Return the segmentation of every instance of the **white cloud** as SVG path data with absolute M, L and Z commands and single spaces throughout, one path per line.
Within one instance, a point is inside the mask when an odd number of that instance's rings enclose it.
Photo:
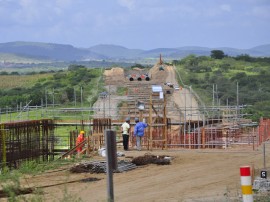
M 227 4 L 224 4 L 220 6 L 221 10 L 229 12 L 231 11 L 231 6 Z
M 12 0 L 0 0 L 0 3 L 7 3 L 5 2 L 9 3 L 7 2 L 12 2 Z
M 133 0 L 118 0 L 118 4 L 129 9 L 130 10 L 134 10 L 135 8 L 135 1 Z
M 72 0 L 56 0 L 56 5 L 62 8 L 66 8 L 72 6 L 72 2 L 73 4 Z
M 26 9 L 31 8 L 35 6 L 35 2 L 37 1 L 34 0 L 19 0 L 19 3 L 23 9 Z
M 26 24 L 31 24 L 38 20 L 40 17 L 40 13 L 38 9 L 37 10 L 37 5 L 35 0 L 20 0 L 19 3 L 19 5 L 20 7 L 14 11 L 11 15 L 15 21 L 15 22 L 20 23 L 25 25 Z
M 270 6 L 266 6 L 262 7 L 263 6 L 257 7 L 259 6 L 255 7 L 252 9 L 252 14 L 257 17 L 268 19 L 270 18 Z

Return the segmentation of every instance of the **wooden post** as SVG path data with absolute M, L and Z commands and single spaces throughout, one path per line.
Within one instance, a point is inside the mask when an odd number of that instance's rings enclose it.
M 90 136 L 88 136 L 86 137 L 87 141 L 86 154 L 88 156 L 90 152 Z
M 142 117 L 143 111 L 141 110 L 139 110 L 139 120 L 142 121 L 143 121 L 143 115 Z
M 163 137 L 164 141 L 163 143 L 165 144 L 165 148 L 167 151 L 167 124 L 166 109 L 166 97 L 164 93 L 164 97 L 163 110 L 163 125 L 164 123 L 163 128 L 163 135 L 164 133 Z
M 152 100 L 152 93 L 150 96 L 149 112 L 149 119 L 150 133 L 150 150 L 152 151 L 153 142 L 152 141 L 152 132 L 153 134 L 152 121 L 153 121 L 152 118 L 152 109 L 153 105 Z
M 203 126 L 202 131 L 202 148 L 205 149 L 205 129 Z

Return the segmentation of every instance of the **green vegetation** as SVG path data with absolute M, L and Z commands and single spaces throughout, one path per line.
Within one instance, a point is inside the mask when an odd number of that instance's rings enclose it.
M 137 68 L 143 69 L 150 68 L 153 66 L 151 65 L 145 65 L 139 64 L 135 64 L 131 66 L 132 69 Z
M 67 71 L 59 71 L 55 73 L 48 74 L 22 75 L 0 75 L 1 82 L 0 91 L 1 100 L 0 101 L 0 108 L 4 108 L 7 106 L 13 108 L 20 106 L 21 103 L 23 106 L 31 101 L 31 106 L 38 106 L 47 104 L 52 105 L 60 105 L 65 106 L 76 105 L 77 102 L 84 106 L 89 106 L 93 104 L 97 98 L 98 93 L 103 90 L 103 83 L 102 76 L 103 70 L 99 68 L 90 69 L 80 65 L 71 65 Z
M 224 55 L 223 51 L 213 50 L 210 56 L 200 56 L 190 55 L 180 60 L 173 60 L 172 63 L 176 65 L 177 71 L 181 76 L 180 85 L 189 85 L 195 90 L 206 104 L 211 106 L 213 103 L 213 94 L 214 96 L 214 105 L 237 105 L 237 85 L 238 87 L 238 104 L 242 106 L 246 106 L 244 113 L 248 114 L 246 118 L 252 118 L 255 122 L 261 117 L 270 117 L 270 58 L 258 58 L 247 55 L 240 55 L 235 57 L 231 57 Z M 88 68 L 82 64 L 74 64 L 68 66 L 66 71 L 61 70 L 49 73 L 45 71 L 38 74 L 34 73 L 31 75 L 19 75 L 15 71 L 7 73 L 3 72 L 0 75 L 1 82 L 0 89 L 0 107 L 2 110 L 2 115 L 1 119 L 12 119 L 18 117 L 26 116 L 36 118 L 52 117 L 56 118 L 52 111 L 48 110 L 46 112 L 38 109 L 34 112 L 30 111 L 21 111 L 23 106 L 30 102 L 30 106 L 46 106 L 51 109 L 58 106 L 65 107 L 91 107 L 98 98 L 100 92 L 105 91 L 102 76 L 104 68 Z M 74 112 L 62 111 L 57 113 L 58 118 L 65 117 L 65 119 L 74 119 L 69 117 L 71 113 L 77 117 L 77 120 L 87 119 L 91 116 L 91 112 Z M 18 112 L 13 114 L 14 117 L 5 117 L 4 113 L 6 107 L 13 108 L 17 108 Z M 121 87 L 117 89 L 117 95 L 122 95 L 126 92 L 126 88 Z M 142 68 L 149 68 L 139 64 L 134 64 L 131 68 L 139 67 Z
M 254 58 L 247 55 L 242 55 L 235 57 L 224 56 L 221 52 L 216 51 L 212 53 L 212 57 L 191 55 L 179 61 L 175 60 L 173 62 L 181 76 L 182 81 L 179 80 L 180 85 L 192 85 L 192 87 L 197 92 L 207 105 L 212 105 L 213 90 L 214 88 L 215 105 L 221 104 L 222 105 L 237 105 L 237 83 L 238 85 L 238 95 L 239 99 L 238 104 L 243 106 L 247 106 L 244 113 L 248 114 L 247 117 L 257 122 L 260 117 L 270 117 L 270 58 Z
M 118 87 L 117 90 L 117 95 L 121 96 L 126 95 L 126 94 L 128 90 L 128 88 L 126 87 Z

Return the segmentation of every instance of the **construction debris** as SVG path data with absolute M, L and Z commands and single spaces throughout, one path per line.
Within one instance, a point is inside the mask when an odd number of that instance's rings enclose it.
M 165 156 L 157 156 L 149 154 L 145 154 L 144 156 L 140 156 L 133 159 L 132 162 L 133 163 L 137 165 L 138 166 L 150 164 L 165 165 L 169 165 L 171 162 L 171 157 Z
M 81 163 L 80 163 L 70 168 L 70 172 L 75 173 L 89 173 L 87 172 L 94 173 L 106 173 L 106 161 L 95 161 L 89 162 L 91 161 L 86 161 Z M 128 171 L 136 168 L 137 166 L 134 164 L 128 161 L 127 161 L 122 160 L 118 162 L 118 167 L 114 172 L 118 173 L 121 172 Z
M 118 167 L 116 171 L 116 172 L 120 172 L 120 173 L 122 172 L 131 170 L 136 168 L 138 167 L 134 164 L 128 161 L 127 161 L 122 160 L 118 162 Z
M 92 162 L 90 162 L 84 161 L 86 162 L 79 163 L 74 166 L 70 168 L 70 172 L 75 173 L 88 173 L 86 172 L 95 173 L 105 173 L 106 171 L 106 163 L 105 161 L 101 162 L 96 161 Z
M 261 192 L 269 192 L 270 190 L 270 181 L 267 179 L 257 178 L 259 179 L 255 179 L 253 185 L 253 189 L 258 191 Z
M 148 164 L 167 165 L 171 164 L 171 160 L 172 158 L 168 156 L 158 156 L 149 154 L 145 154 L 144 156 L 135 157 L 131 162 L 129 161 L 124 160 L 118 161 L 118 166 L 116 170 L 113 172 L 118 173 L 119 173 L 137 168 L 137 166 L 147 165 Z M 79 163 L 74 166 L 70 168 L 70 172 L 75 173 L 106 173 L 106 161 L 86 161 Z

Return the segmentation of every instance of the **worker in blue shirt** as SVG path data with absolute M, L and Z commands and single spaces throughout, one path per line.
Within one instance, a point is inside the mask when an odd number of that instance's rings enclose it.
M 146 123 L 142 122 L 139 121 L 139 118 L 136 117 L 135 120 L 136 126 L 135 124 L 134 131 L 134 135 L 136 138 L 136 147 L 138 151 L 141 151 L 141 140 L 144 135 L 144 130 L 148 125 Z

